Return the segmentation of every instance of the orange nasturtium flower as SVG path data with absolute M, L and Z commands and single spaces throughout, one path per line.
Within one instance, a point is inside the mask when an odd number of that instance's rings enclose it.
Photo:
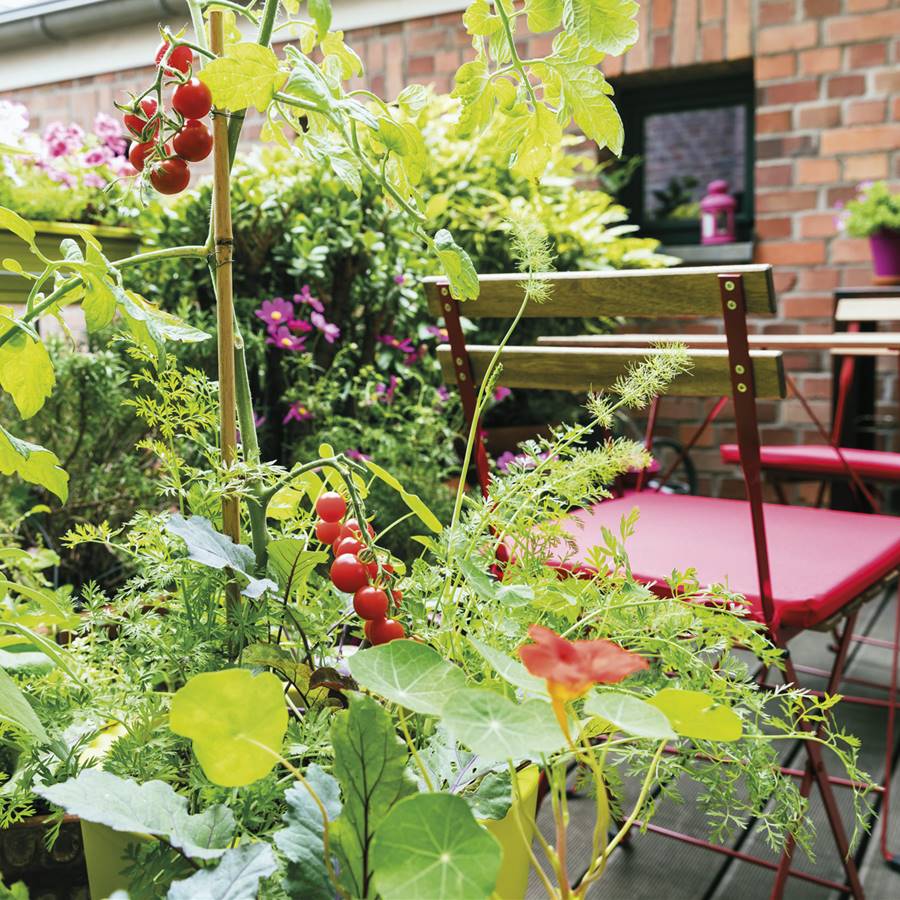
M 529 636 L 534 643 L 522 646 L 518 651 L 527 671 L 546 680 L 548 690 L 555 704 L 561 704 L 580 697 L 596 683 L 617 683 L 633 673 L 649 668 L 647 661 L 640 656 L 607 640 L 586 640 L 568 641 L 544 626 L 534 625 L 529 628 Z

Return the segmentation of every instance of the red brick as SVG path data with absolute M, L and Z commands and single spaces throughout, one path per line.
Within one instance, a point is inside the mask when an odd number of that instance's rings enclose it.
M 840 168 L 837 160 L 831 159 L 802 159 L 797 161 L 797 182 L 801 184 L 817 184 L 834 182 L 839 179 Z
M 780 311 L 785 318 L 806 318 L 829 317 L 833 314 L 834 302 L 830 296 L 826 295 L 796 296 L 786 297 L 781 300 Z
M 883 179 L 888 177 L 888 156 L 884 153 L 847 157 L 843 163 L 843 176 L 845 181 L 857 182 L 861 181 Z
M 799 54 L 800 73 L 807 75 L 837 72 L 841 66 L 841 49 L 837 47 L 827 47 L 823 48 L 816 48 L 804 51 Z
M 710 62 L 722 60 L 724 56 L 723 30 L 722 24 L 715 24 L 704 26 L 701 32 L 701 44 L 702 60 L 706 62 Z
M 874 72 L 874 88 L 877 93 L 900 93 L 900 66 L 894 68 L 881 71 Z
M 892 111 L 891 116 L 894 121 L 900 120 L 900 97 L 896 97 L 892 102 Z
M 414 31 L 407 39 L 406 43 L 407 51 L 412 55 L 417 55 L 423 52 L 436 50 L 445 46 L 448 39 L 448 35 L 446 30 L 438 31 Z
M 817 209 L 817 190 L 791 190 L 789 191 L 777 191 L 769 193 L 758 194 L 756 198 L 756 208 L 760 213 L 808 210 Z
M 844 153 L 859 153 L 877 150 L 892 150 L 900 146 L 900 125 L 888 124 L 877 126 L 832 129 L 821 132 L 821 152 L 825 155 L 832 155 Z
M 753 52 L 751 45 L 751 31 L 753 27 L 751 11 L 751 0 L 727 0 L 726 23 L 726 58 L 731 59 L 741 59 L 751 56 Z
M 713 21 L 718 21 L 723 18 L 724 0 L 701 0 L 700 17 L 701 23 L 707 23 Z M 653 4 L 655 9 L 657 0 Z
M 761 106 L 773 106 L 798 103 L 818 99 L 820 87 L 818 79 L 813 79 L 798 80 L 769 86 L 760 90 L 763 98 Z
M 806 238 L 823 237 L 829 237 L 835 234 L 835 228 L 834 215 L 830 213 L 811 213 L 799 217 L 799 235 Z
M 656 69 L 662 69 L 671 67 L 672 51 L 672 39 L 669 33 L 655 35 L 653 38 L 652 55 L 652 66 Z
M 673 0 L 654 0 L 652 7 L 652 26 L 654 30 L 669 29 L 672 20 Z
M 885 64 L 887 57 L 888 43 L 885 41 L 871 43 L 857 44 L 852 45 L 847 48 L 847 64 L 849 68 L 869 68 Z
M 838 238 L 831 243 L 831 259 L 832 263 L 864 262 L 870 259 L 869 244 L 867 238 Z
M 796 288 L 800 291 L 831 291 L 839 285 L 840 273 L 838 269 L 829 267 L 828 268 L 804 269 L 799 272 Z
M 807 18 L 818 18 L 840 14 L 841 8 L 841 0 L 804 0 L 804 13 Z
M 433 75 L 435 71 L 435 64 L 434 57 L 430 56 L 424 56 L 408 60 L 406 68 L 407 74 L 413 77 Z
M 844 125 L 856 125 L 880 123 L 886 121 L 887 105 L 887 100 L 858 100 L 848 104 L 844 117 Z
M 773 273 L 773 278 L 775 293 L 779 295 L 793 290 L 797 280 L 797 273 L 793 271 L 789 271 L 785 269 L 776 269 Z
M 796 73 L 796 55 L 791 53 L 772 56 L 754 56 L 754 75 L 756 83 L 790 77 Z
M 799 127 L 803 129 L 811 129 L 830 128 L 839 124 L 841 120 L 841 112 L 839 104 L 825 104 L 821 105 L 799 107 L 797 111 L 797 122 Z
M 791 127 L 792 110 L 788 109 L 768 112 L 758 112 L 755 117 L 756 129 L 756 133 L 781 133 L 789 131 Z
M 813 265 L 823 263 L 825 259 L 825 243 L 822 239 L 821 240 L 805 241 L 764 242 L 758 247 L 756 255 L 759 262 L 775 265 Z
M 795 12 L 795 3 L 791 0 L 779 0 L 779 2 L 766 2 L 760 3 L 757 20 L 760 27 L 786 23 L 793 20 Z
M 866 80 L 864 75 L 843 75 L 833 77 L 828 79 L 827 90 L 827 94 L 829 98 L 837 98 L 863 95 L 866 91 Z
M 756 233 L 761 240 L 767 240 L 791 237 L 792 233 L 793 221 L 792 217 L 762 217 L 757 219 L 755 226 Z
M 758 165 L 756 168 L 756 183 L 757 187 L 781 187 L 789 185 L 792 180 L 792 166 L 789 164 L 779 164 L 775 165 Z
M 831 19 L 825 23 L 825 39 L 827 44 L 841 44 L 875 40 L 888 35 L 894 35 L 900 32 L 900 7 L 894 10 L 851 16 L 845 16 Z
M 815 46 L 818 42 L 818 24 L 813 21 L 806 21 L 794 24 L 771 27 L 758 30 L 757 38 L 757 51 L 761 54 L 781 53 L 792 50 L 800 50 Z
M 857 194 L 857 190 L 855 186 L 843 186 L 830 188 L 826 191 L 826 203 L 829 208 L 837 208 L 844 205 L 851 200 L 855 198 Z
M 808 156 L 814 152 L 814 141 L 812 135 L 789 135 L 791 136 L 762 139 L 756 139 L 756 158 L 761 161 L 800 156 Z
M 848 13 L 852 13 L 877 10 L 887 6 L 894 0 L 846 0 L 846 8 Z
M 871 264 L 863 266 L 844 266 L 840 269 L 841 275 L 841 286 L 848 287 L 871 287 L 872 283 L 872 271 Z
M 678 0 L 677 7 L 677 14 L 674 19 L 673 36 L 673 60 L 676 65 L 693 64 L 696 60 L 696 48 L 698 32 L 697 24 L 698 14 L 698 0 Z

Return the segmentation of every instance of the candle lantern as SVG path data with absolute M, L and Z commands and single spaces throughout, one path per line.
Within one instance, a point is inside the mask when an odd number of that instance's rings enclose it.
M 737 204 L 735 198 L 728 193 L 728 183 L 723 180 L 716 180 L 709 183 L 706 196 L 700 201 L 701 221 L 701 243 L 705 245 L 731 243 L 735 241 L 735 211 Z

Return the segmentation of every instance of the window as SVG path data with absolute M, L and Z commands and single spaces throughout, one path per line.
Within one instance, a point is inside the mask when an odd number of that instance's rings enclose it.
M 738 241 L 750 241 L 753 227 L 753 167 L 754 113 L 752 72 L 737 74 L 711 74 L 701 79 L 630 84 L 625 80 L 617 86 L 616 101 L 625 125 L 625 158 L 640 157 L 631 180 L 621 192 L 621 198 L 644 234 L 658 238 L 668 245 L 695 244 L 700 242 L 699 201 L 705 194 L 709 183 L 720 178 L 728 182 L 730 192 L 737 200 L 736 228 Z

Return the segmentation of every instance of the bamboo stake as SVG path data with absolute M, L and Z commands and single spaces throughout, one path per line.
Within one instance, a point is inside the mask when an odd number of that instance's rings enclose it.
M 222 458 L 227 467 L 237 460 L 236 388 L 234 350 L 234 318 L 232 272 L 233 256 L 233 237 L 230 198 L 230 168 L 227 117 L 218 110 L 213 110 L 214 162 L 214 215 L 216 270 L 219 398 Z M 238 497 L 225 496 L 222 501 L 223 531 L 237 544 L 240 540 L 240 511 Z M 209 16 L 211 50 L 218 56 L 224 52 L 224 25 L 222 12 L 214 9 Z

